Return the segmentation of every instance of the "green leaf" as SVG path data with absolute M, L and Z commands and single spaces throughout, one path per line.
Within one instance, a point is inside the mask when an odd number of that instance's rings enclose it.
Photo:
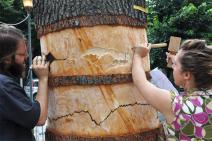
M 193 135 L 194 131 L 194 126 L 191 121 L 186 125 L 185 125 L 183 129 L 182 130 L 183 133 L 189 136 Z
M 204 128 L 206 132 L 205 140 L 206 139 L 212 139 L 212 125 L 206 125 Z

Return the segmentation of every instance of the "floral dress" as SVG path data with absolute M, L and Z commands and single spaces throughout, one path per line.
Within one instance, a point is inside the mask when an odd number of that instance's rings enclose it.
M 212 90 L 203 90 L 201 91 L 190 91 L 185 94 L 176 96 L 172 93 L 172 109 L 175 115 L 175 118 L 172 123 L 168 125 L 168 133 L 177 140 L 184 141 L 212 141 Z

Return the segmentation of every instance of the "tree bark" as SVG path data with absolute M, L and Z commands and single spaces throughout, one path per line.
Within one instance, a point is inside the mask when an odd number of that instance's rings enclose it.
M 99 137 L 89 138 L 85 137 L 69 136 L 62 136 L 55 134 L 55 133 L 48 130 L 47 129 L 46 136 L 49 141 L 163 141 L 165 140 L 165 136 L 162 127 L 159 128 L 148 132 L 146 132 L 140 133 L 123 136 L 117 137 Z
M 39 37 L 45 34 L 56 31 L 68 28 L 83 27 L 91 27 L 97 25 L 122 25 L 136 27 L 146 27 L 146 22 L 147 18 L 145 12 L 132 8 L 136 5 L 145 8 L 145 0 L 58 0 L 34 0 L 34 5 L 33 9 L 34 13 L 34 17 Z

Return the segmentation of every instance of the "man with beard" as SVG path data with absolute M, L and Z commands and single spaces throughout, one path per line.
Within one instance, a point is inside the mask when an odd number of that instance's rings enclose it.
M 25 61 L 27 57 L 27 49 L 24 36 L 21 31 L 11 26 L 4 25 L 0 25 L 0 141 L 36 141 L 32 133 L 32 129 L 37 125 L 42 125 L 45 123 L 47 116 L 47 107 L 48 103 L 47 94 L 48 93 L 47 88 L 49 65 L 50 64 L 45 61 L 45 57 L 38 56 L 33 59 L 32 69 L 37 76 L 39 80 L 39 84 L 38 93 L 35 101 L 33 102 L 28 98 L 25 92 L 18 82 L 23 73 L 25 69 Z

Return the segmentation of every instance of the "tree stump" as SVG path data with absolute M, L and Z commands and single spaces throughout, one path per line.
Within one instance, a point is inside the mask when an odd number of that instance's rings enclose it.
M 54 59 L 50 65 L 49 88 L 49 100 L 48 123 L 46 134 L 46 141 L 83 141 L 124 141 L 157 140 L 160 126 L 156 111 L 145 101 L 132 82 L 131 70 L 133 53 L 131 48 L 135 46 L 147 44 L 146 23 L 146 14 L 141 11 L 133 9 L 134 5 L 145 7 L 145 0 L 83 0 L 47 0 L 43 1 L 39 0 L 34 0 L 34 16 L 38 35 L 41 45 L 41 52 L 46 55 L 50 53 Z M 149 61 L 149 57 L 143 59 L 145 71 L 150 71 Z

